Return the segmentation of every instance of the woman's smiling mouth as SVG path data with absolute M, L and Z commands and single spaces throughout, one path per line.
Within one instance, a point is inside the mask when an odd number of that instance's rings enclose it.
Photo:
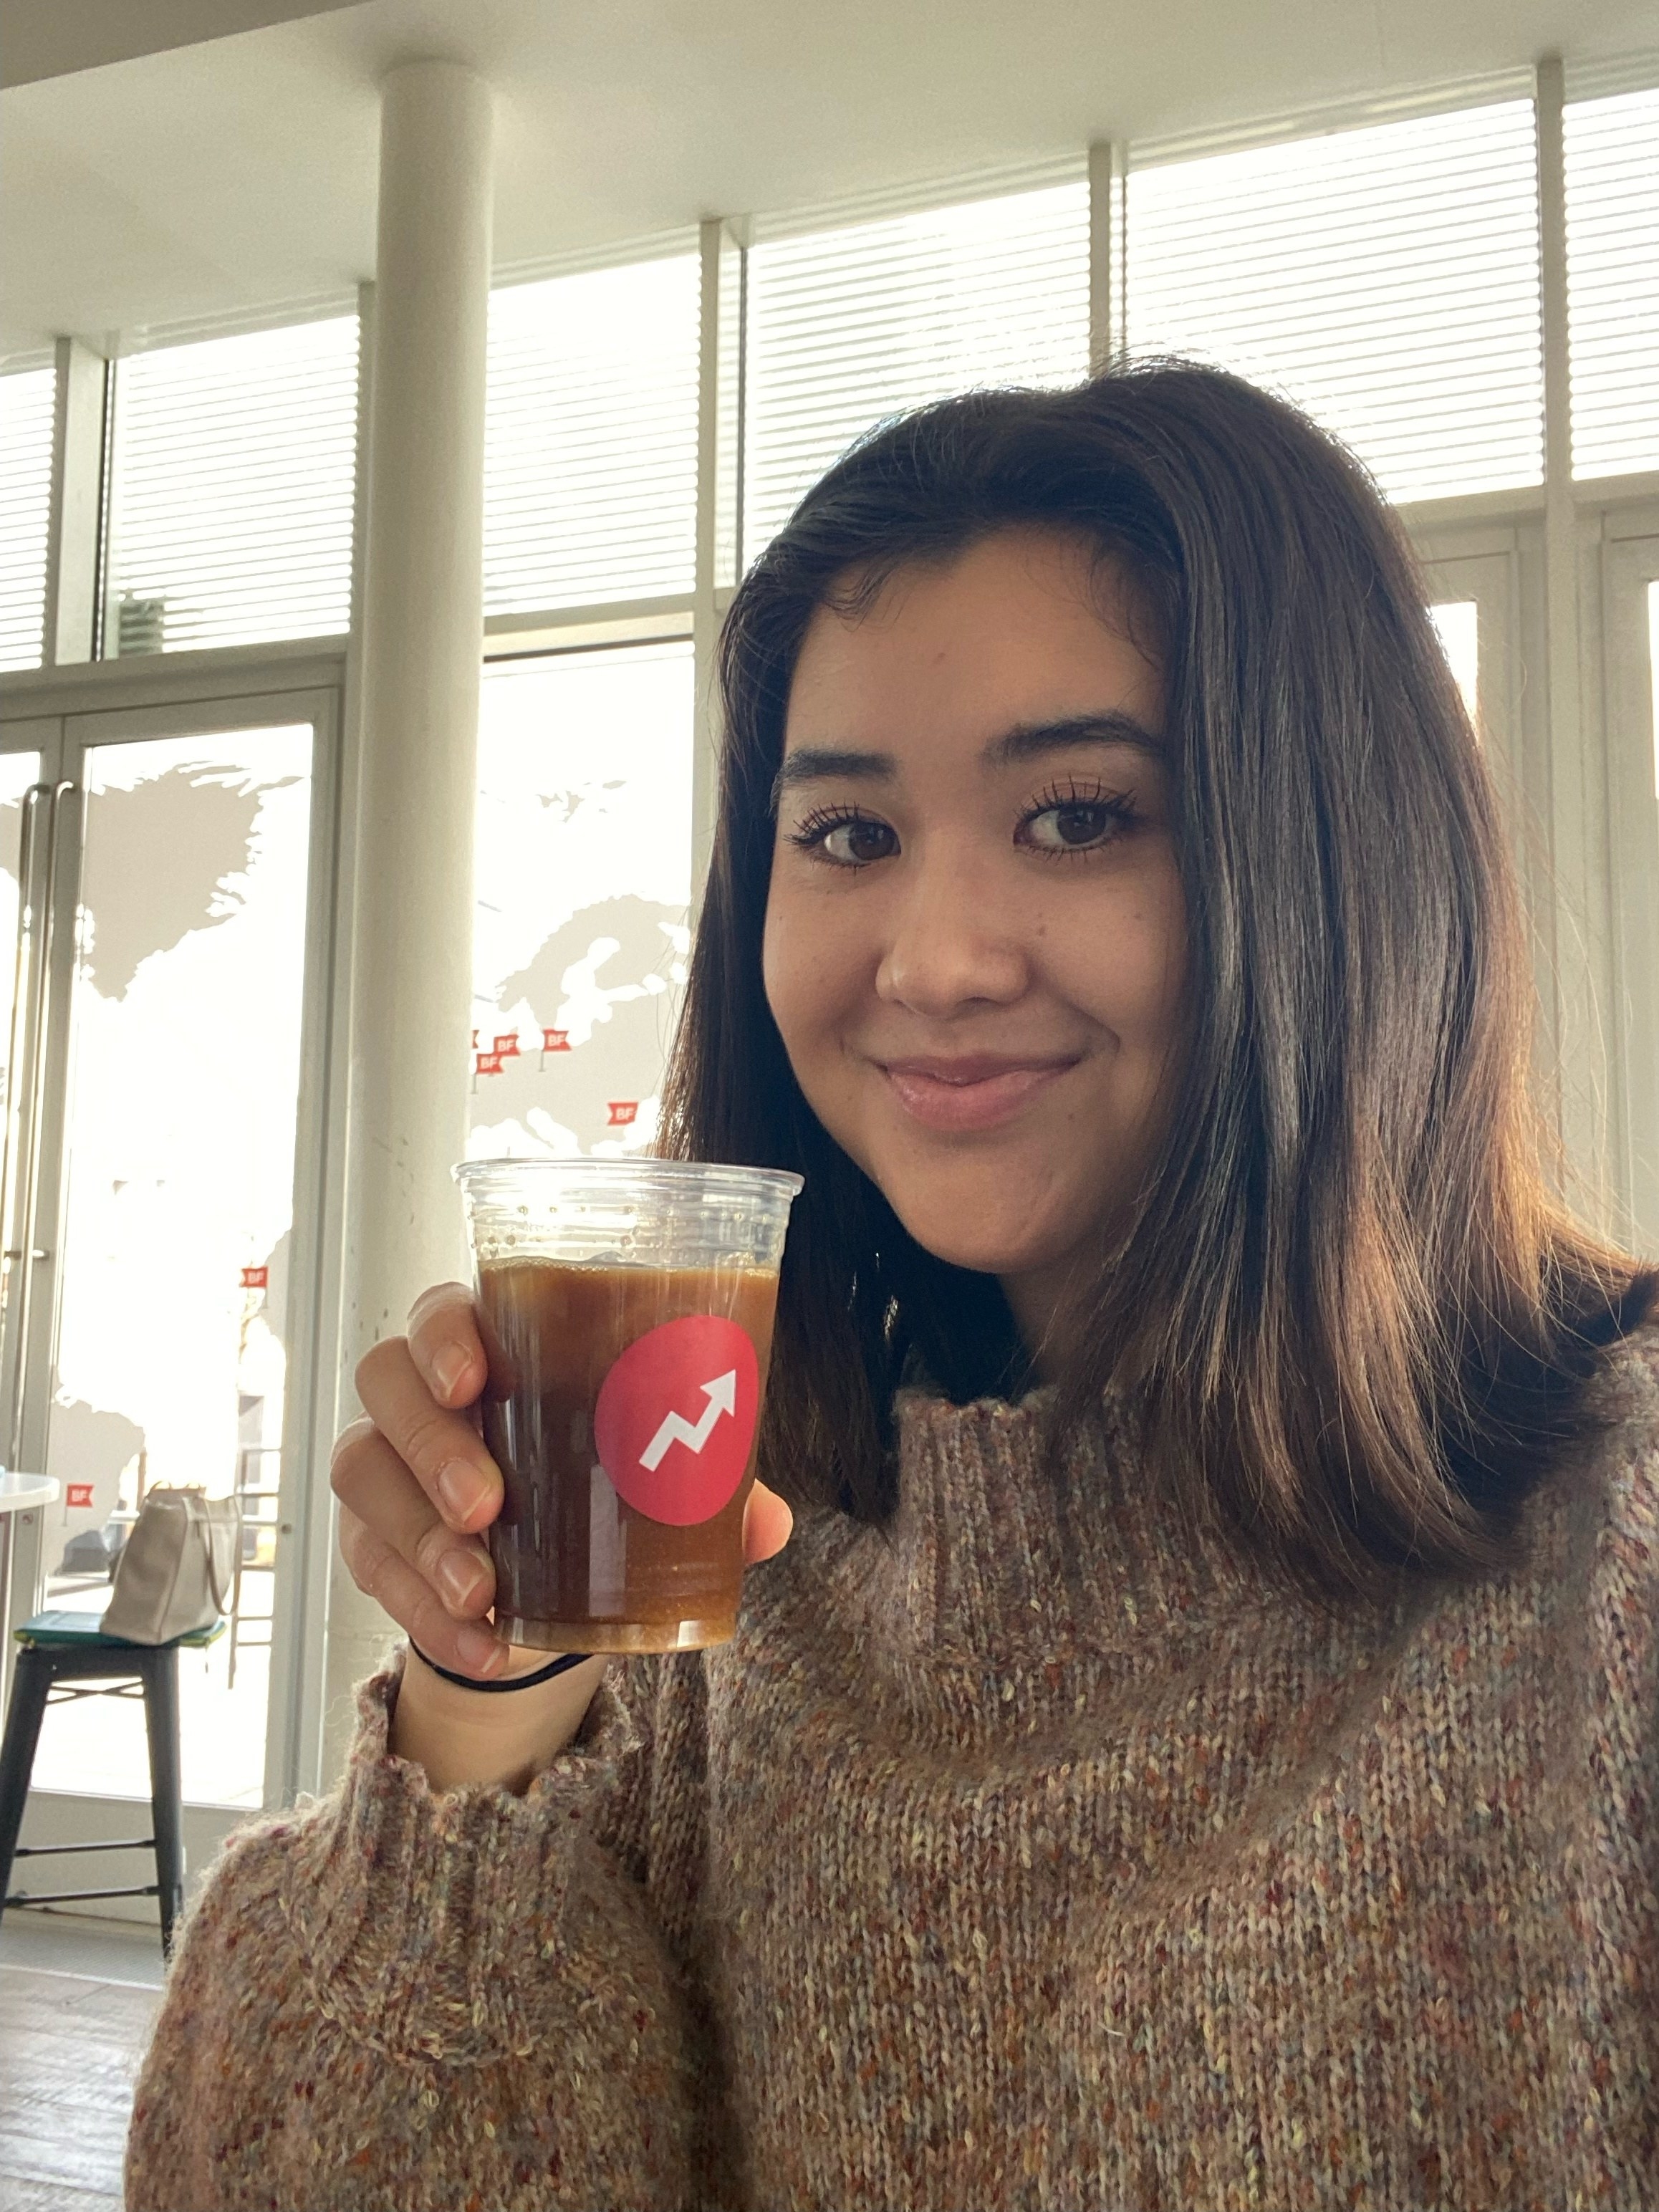
M 925 1127 L 943 1131 L 976 1131 L 994 1127 L 1015 1117 L 1037 1094 L 1077 1063 L 1078 1055 L 1022 1059 L 990 1055 L 957 1056 L 912 1056 L 875 1063 L 908 1115 Z

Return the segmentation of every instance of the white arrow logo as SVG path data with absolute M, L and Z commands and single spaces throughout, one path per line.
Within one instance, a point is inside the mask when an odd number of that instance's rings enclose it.
M 684 1442 L 694 1454 L 701 1454 L 722 1414 L 734 1416 L 738 1375 L 734 1368 L 701 1387 L 709 1402 L 695 1425 L 674 1411 L 666 1415 L 640 1457 L 640 1464 L 654 1474 L 672 1443 Z

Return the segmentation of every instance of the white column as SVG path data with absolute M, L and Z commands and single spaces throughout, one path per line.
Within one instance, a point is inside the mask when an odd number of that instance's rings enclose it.
M 492 197 L 490 91 L 469 69 L 448 61 L 419 61 L 393 69 L 383 87 L 374 323 L 368 410 L 351 998 L 343 1346 L 348 1376 L 363 1350 L 402 1329 L 410 1304 L 426 1285 L 464 1272 L 460 1202 L 449 1171 L 464 1152 L 468 1103 L 477 731 L 483 632 L 482 532 L 485 374 Z M 395 1633 L 387 1616 L 357 1591 L 335 1552 L 330 1579 L 322 1779 L 336 1778 L 354 1720 L 349 1692 Z

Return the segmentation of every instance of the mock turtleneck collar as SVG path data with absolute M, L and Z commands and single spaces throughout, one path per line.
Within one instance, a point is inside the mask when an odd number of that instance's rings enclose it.
M 1098 1430 L 1070 1448 L 1059 1470 L 1046 1464 L 1045 1434 L 1056 1393 L 1045 1387 L 1015 1404 L 987 1399 L 958 1407 L 928 1390 L 903 1389 L 896 1400 L 899 1501 L 892 1522 L 857 1545 L 854 1571 L 868 1624 L 893 1650 L 1003 1666 L 1083 1650 L 1107 1654 L 1182 1644 L 1265 1607 L 1297 1607 L 1234 1539 L 1182 1525 L 1170 1504 L 1149 1498 L 1121 1408 L 1109 1397 Z

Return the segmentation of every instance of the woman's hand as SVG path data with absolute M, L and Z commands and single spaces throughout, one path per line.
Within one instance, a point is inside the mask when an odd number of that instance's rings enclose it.
M 494 1567 L 479 1534 L 499 1514 L 504 1496 L 501 1478 L 469 1412 L 485 1386 L 486 1362 L 468 1289 L 453 1282 L 427 1291 L 410 1310 L 408 1335 L 378 1343 L 359 1363 L 356 1380 L 367 1417 L 349 1424 L 335 1443 L 330 1480 L 341 1504 L 339 1546 L 352 1577 L 435 1663 L 482 1680 L 532 1671 L 546 1664 L 550 1654 L 502 1643 L 484 1619 L 494 1600 Z M 756 1483 L 745 1507 L 744 1553 L 750 1565 L 770 1557 L 787 1541 L 793 1522 L 789 1507 L 776 1494 Z

